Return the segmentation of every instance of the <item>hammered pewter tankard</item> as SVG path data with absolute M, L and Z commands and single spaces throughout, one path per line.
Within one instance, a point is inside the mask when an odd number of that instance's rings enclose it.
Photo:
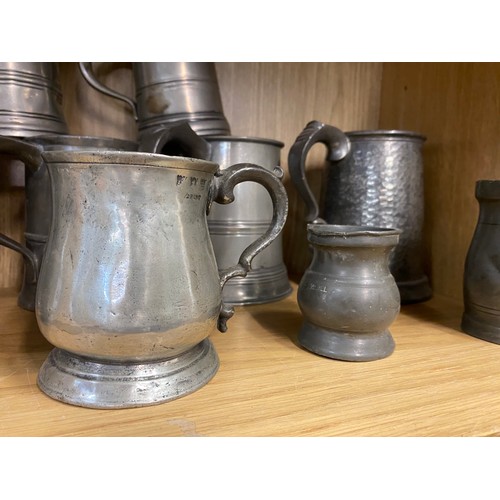
M 25 263 L 22 287 L 18 297 L 18 304 L 21 308 L 31 311 L 35 311 L 35 297 L 37 285 L 37 277 L 49 234 L 52 215 L 52 200 L 49 173 L 40 153 L 53 149 L 70 151 L 75 150 L 101 148 L 108 150 L 118 150 L 133 151 L 138 149 L 139 145 L 135 142 L 111 138 L 52 134 L 48 135 L 33 136 L 23 140 L 6 137 L 0 137 L 0 154 L 8 154 L 20 160 L 25 166 L 25 245 L 24 245 L 0 233 L 0 244 L 18 252 L 23 256 Z
M 306 205 L 306 222 L 317 222 L 322 219 L 331 224 L 360 225 L 374 226 L 401 229 L 399 243 L 391 255 L 390 268 L 399 288 L 402 304 L 424 301 L 431 297 L 432 292 L 423 269 L 422 248 L 424 211 L 422 146 L 425 140 L 424 136 L 411 131 L 389 130 L 357 131 L 344 133 L 339 129 L 313 120 L 306 126 L 289 151 L 288 165 L 291 179 Z M 310 189 L 305 176 L 305 161 L 310 148 L 317 142 L 327 145 L 329 168 L 328 167 L 321 212 L 314 195 Z
M 170 155 L 187 156 L 204 159 L 215 162 L 223 169 L 237 163 L 254 163 L 273 173 L 282 173 L 280 166 L 280 153 L 284 143 L 275 140 L 251 137 L 225 136 L 209 136 L 201 137 L 193 130 L 187 121 L 175 125 L 161 128 L 150 132 L 148 141 L 142 141 L 143 147 Z M 237 260 L 243 249 L 265 231 L 271 221 L 273 212 L 271 200 L 266 190 L 257 183 L 244 183 L 235 187 L 236 200 L 229 205 L 214 205 L 208 217 L 208 227 L 219 269 L 225 269 Z M 224 302 L 234 305 L 244 305 L 266 303 L 281 299 L 290 294 L 292 290 L 288 278 L 287 270 L 283 260 L 282 233 L 262 252 L 253 261 L 252 268 L 245 278 L 235 278 L 227 283 L 223 290 Z
M 62 110 L 62 96 L 57 63 L 47 62 L 0 62 L 0 134 L 15 137 L 28 137 L 41 134 L 59 133 L 64 134 L 69 131 Z
M 199 135 L 205 135 L 230 134 L 230 127 L 224 115 L 216 71 L 214 63 L 206 62 L 132 62 L 132 69 L 135 85 L 135 100 L 113 90 L 100 83 L 93 72 L 92 63 L 82 61 L 79 65 L 82 74 L 85 79 L 92 87 L 106 95 L 121 100 L 130 106 L 137 122 L 140 136 L 145 130 L 158 127 L 160 125 L 173 124 L 187 120 Z
M 138 152 L 89 151 L 45 151 L 41 153 L 50 173 L 54 213 L 49 237 L 39 276 L 35 310 L 40 332 L 55 346 L 39 370 L 38 383 L 41 390 L 54 399 L 79 406 L 98 408 L 122 408 L 157 404 L 189 394 L 205 385 L 215 374 L 219 365 L 218 356 L 208 337 L 217 330 L 226 331 L 226 321 L 235 311 L 222 303 L 222 288 L 229 278 L 246 276 L 254 257 L 274 240 L 283 228 L 287 213 L 286 192 L 278 177 L 261 167 L 244 163 L 221 170 L 215 163 L 197 159 Z M 208 231 L 206 216 L 213 202 L 228 203 L 233 202 L 235 185 L 245 181 L 260 182 L 268 191 L 273 201 L 273 218 L 266 232 L 245 249 L 231 268 L 219 273 Z
M 466 256 L 463 280 L 464 308 L 461 325 L 463 331 L 473 336 L 493 343 L 500 344 L 500 205 L 500 180 L 480 180 L 476 182 L 475 195 L 479 205 L 479 215 L 476 227 Z
M 299 283 L 297 300 L 304 319 L 298 338 L 300 345 L 311 352 L 330 358 L 349 361 L 370 361 L 388 357 L 396 346 L 388 328 L 398 315 L 400 308 L 400 300 L 398 288 L 389 269 L 389 254 L 398 242 L 399 230 L 364 226 L 331 225 L 318 223 L 307 225 L 307 238 L 313 249 L 313 260 Z

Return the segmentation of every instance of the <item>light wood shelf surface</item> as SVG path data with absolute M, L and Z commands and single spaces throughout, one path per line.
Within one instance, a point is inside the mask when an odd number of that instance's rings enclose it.
M 395 353 L 383 360 L 362 363 L 342 362 L 316 356 L 298 347 L 295 341 L 302 319 L 296 300 L 296 284 L 293 294 L 284 300 L 264 305 L 238 307 L 227 332 L 214 334 L 211 338 L 220 357 L 220 368 L 215 377 L 203 388 L 188 396 L 156 406 L 118 410 L 101 410 L 81 408 L 54 401 L 42 393 L 36 385 L 37 372 L 52 347 L 39 332 L 34 315 L 17 307 L 15 289 L 0 289 L 0 316 L 3 320 L 0 335 L 0 436 L 488 436 L 500 434 L 500 347 L 469 336 L 460 331 L 461 302 L 437 296 L 425 303 L 404 306 L 391 329 L 396 343 Z

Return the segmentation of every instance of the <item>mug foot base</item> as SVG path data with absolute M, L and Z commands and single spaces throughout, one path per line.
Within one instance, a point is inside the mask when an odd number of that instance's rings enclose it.
M 37 380 L 39 388 L 51 398 L 66 403 L 89 408 L 112 409 L 137 407 L 160 404 L 190 394 L 208 383 L 217 372 L 219 365 L 217 353 L 208 338 L 189 350 L 173 359 L 140 363 L 105 363 L 76 355 L 58 348 L 53 349 L 40 369 Z
M 476 338 L 497 344 L 500 344 L 500 324 L 497 326 L 485 322 L 466 313 L 464 313 L 462 317 L 461 326 L 462 331 Z
M 389 330 L 373 333 L 350 333 L 333 331 L 319 327 L 309 322 L 305 322 L 302 327 L 298 339 L 300 345 L 306 349 L 316 354 L 335 359 L 349 361 L 371 361 L 381 359 L 389 356 L 395 350 L 395 344 L 392 336 Z
M 400 294 L 402 305 L 426 301 L 432 298 L 432 291 L 427 277 L 423 276 L 422 278 L 412 281 L 396 281 Z

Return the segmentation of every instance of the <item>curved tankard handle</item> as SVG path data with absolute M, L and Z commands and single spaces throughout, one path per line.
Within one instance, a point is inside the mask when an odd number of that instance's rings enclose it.
M 18 159 L 35 175 L 43 167 L 42 147 L 28 143 L 22 140 L 0 136 L 0 154 L 8 154 Z M 25 246 L 0 232 L 0 244 L 21 254 L 24 258 L 25 264 L 31 268 L 31 283 L 34 284 L 37 282 L 38 269 L 39 265 L 37 256 Z
M 273 216 L 269 227 L 265 233 L 247 247 L 242 253 L 237 264 L 229 269 L 219 271 L 221 290 L 229 279 L 236 277 L 245 277 L 251 268 L 251 263 L 255 256 L 271 244 L 282 230 L 286 221 L 288 210 L 288 198 L 284 187 L 281 181 L 284 173 L 280 167 L 275 167 L 274 174 L 264 168 L 250 163 L 240 163 L 216 173 L 211 199 L 220 204 L 228 204 L 234 201 L 234 189 L 237 184 L 247 181 L 257 182 L 263 186 L 271 196 L 273 207 Z M 227 329 L 226 321 L 235 313 L 233 308 L 223 304 L 219 315 L 218 330 L 224 333 Z
M 133 115 L 135 120 L 138 120 L 137 106 L 135 101 L 124 95 L 118 92 L 111 89 L 98 81 L 93 71 L 92 64 L 91 62 L 79 62 L 79 68 L 82 75 L 87 82 L 94 88 L 104 94 L 122 101 L 129 105 L 132 109 Z
M 183 121 L 176 124 L 160 126 L 150 130 L 146 130 L 140 134 L 139 143 L 139 151 L 165 154 L 175 156 L 185 156 L 208 160 L 210 155 L 210 144 L 201 137 L 193 130 L 188 121 Z M 167 148 L 174 148 L 175 150 L 172 155 Z M 166 147 L 167 151 L 163 153 Z
M 324 222 L 319 216 L 319 207 L 315 197 L 310 188 L 306 178 L 305 171 L 306 158 L 309 151 L 314 144 L 319 143 L 323 143 L 328 147 L 327 160 L 332 161 L 339 161 L 346 157 L 350 150 L 350 142 L 347 136 L 339 129 L 330 125 L 326 125 L 318 121 L 310 121 L 299 135 L 289 151 L 288 160 L 288 167 L 291 179 L 306 205 L 307 213 L 305 219 L 307 223 L 319 223 Z

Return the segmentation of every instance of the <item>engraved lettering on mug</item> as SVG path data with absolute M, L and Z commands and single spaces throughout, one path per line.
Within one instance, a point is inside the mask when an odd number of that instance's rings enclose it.
M 198 181 L 198 178 L 194 177 L 190 177 L 190 186 L 196 186 Z
M 206 183 L 206 179 L 201 179 L 200 182 L 200 186 L 201 188 L 205 188 Z
M 187 193 L 184 198 L 187 199 L 195 200 L 199 200 L 201 199 L 201 195 L 199 194 L 197 194 Z
M 178 175 L 177 174 L 177 179 L 176 184 L 177 186 L 181 184 L 182 184 L 182 183 L 187 177 L 188 176 Z

